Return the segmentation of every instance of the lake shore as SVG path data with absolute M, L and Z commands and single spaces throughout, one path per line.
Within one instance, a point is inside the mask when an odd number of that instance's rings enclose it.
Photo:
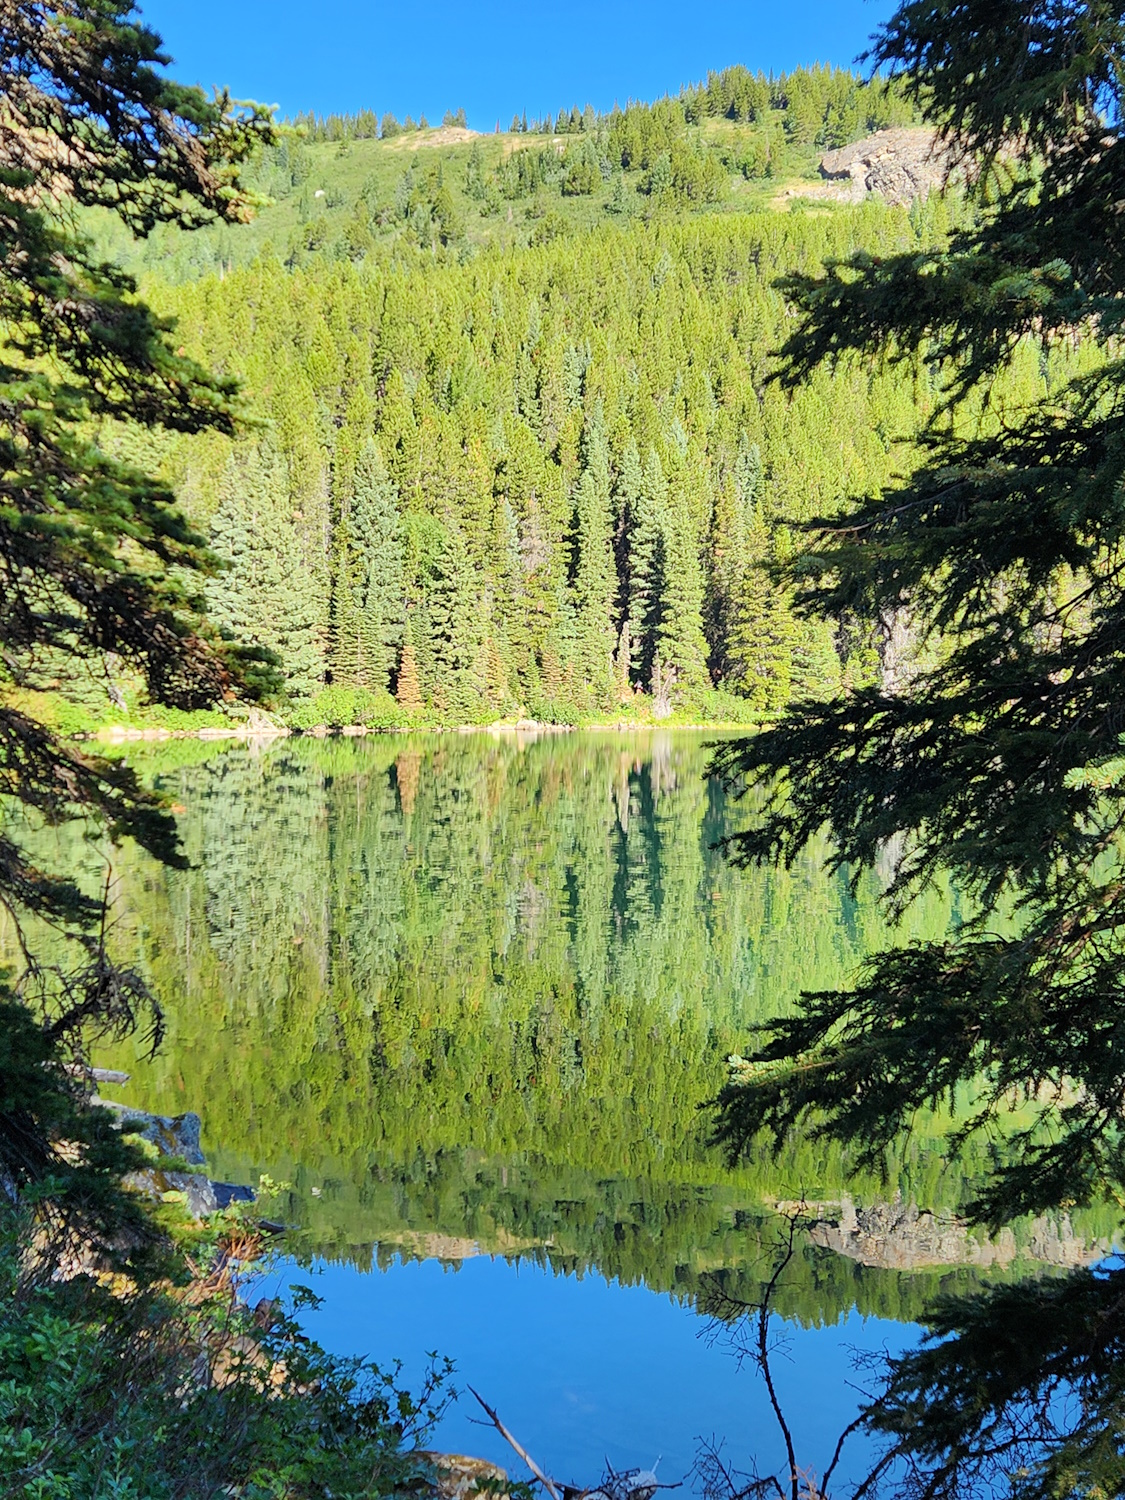
M 576 724 L 529 720 L 497 721 L 488 724 L 444 725 L 435 723 L 409 726 L 329 725 L 325 724 L 300 728 L 271 723 L 250 725 L 214 726 L 187 729 L 150 726 L 111 725 L 77 735 L 77 739 L 117 745 L 138 742 L 161 742 L 171 740 L 261 740 L 291 737 L 329 738 L 340 737 L 359 738 L 382 735 L 437 734 L 545 735 L 584 732 L 619 733 L 661 730 L 756 733 L 761 725 L 722 721 L 701 721 L 685 722 L 670 719 L 650 721 L 621 720 Z

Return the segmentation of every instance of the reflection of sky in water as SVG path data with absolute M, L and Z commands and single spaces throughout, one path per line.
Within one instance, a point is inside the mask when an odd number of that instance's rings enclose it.
M 688 1476 L 700 1438 L 725 1437 L 729 1460 L 743 1466 L 754 1453 L 762 1468 L 783 1463 L 783 1452 L 761 1380 L 749 1362 L 739 1372 L 726 1338 L 708 1339 L 709 1323 L 688 1307 L 644 1288 L 608 1283 L 598 1275 L 558 1276 L 535 1266 L 482 1257 L 465 1261 L 455 1272 L 434 1261 L 397 1263 L 387 1271 L 364 1274 L 339 1263 L 320 1266 L 317 1273 L 286 1266 L 281 1280 L 309 1284 L 325 1303 L 302 1317 L 307 1330 L 333 1352 L 385 1361 L 403 1358 L 406 1377 L 415 1379 L 433 1349 L 456 1360 L 458 1389 L 473 1384 L 547 1471 L 569 1482 L 593 1483 L 608 1456 L 616 1468 L 649 1464 L 661 1454 L 660 1477 L 668 1482 Z M 832 1328 L 786 1330 L 785 1347 L 774 1356 L 775 1380 L 797 1443 L 799 1463 L 824 1471 L 839 1432 L 857 1412 L 855 1350 L 900 1352 L 916 1339 L 917 1329 L 852 1313 Z M 492 1458 L 522 1479 L 521 1466 L 497 1432 L 475 1420 L 483 1415 L 466 1393 L 447 1416 L 434 1439 L 438 1447 Z M 865 1448 L 854 1443 L 844 1477 L 862 1472 Z

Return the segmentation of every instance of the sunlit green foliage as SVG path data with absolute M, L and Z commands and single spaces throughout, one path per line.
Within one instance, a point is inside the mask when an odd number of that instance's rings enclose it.
M 707 754 L 702 736 L 558 736 L 521 747 L 514 737 L 407 736 L 276 743 L 263 753 L 186 742 L 137 756 L 179 804 L 192 870 L 166 878 L 131 857 L 120 864 L 114 919 L 117 939 L 169 1001 L 169 1044 L 143 1067 L 126 1047 L 104 1055 L 135 1073 L 134 1101 L 170 1112 L 198 1106 L 217 1174 L 250 1182 L 263 1170 L 294 1185 L 279 1213 L 300 1226 L 305 1248 L 357 1261 L 426 1253 L 429 1234 L 706 1299 L 713 1273 L 729 1291 L 753 1292 L 774 1235 L 768 1205 L 780 1199 L 838 1200 L 848 1176 L 848 1155 L 809 1138 L 760 1155 L 731 1174 L 706 1142 L 710 1122 L 699 1104 L 714 1093 L 747 1029 L 803 983 L 835 983 L 887 935 L 869 881 L 856 901 L 842 878 L 824 879 L 813 856 L 796 870 L 748 879 L 731 870 L 713 844 L 745 816 L 701 772 Z M 969 1286 L 968 1274 L 947 1267 L 905 1280 L 810 1247 L 782 1306 L 812 1323 L 844 1314 L 856 1299 L 863 1310 L 914 1318 L 937 1286 Z M 850 1188 L 862 1201 L 900 1192 L 923 1207 L 957 1209 L 988 1158 L 951 1174 L 936 1121 L 892 1161 L 889 1184 L 869 1175 Z M 918 937 L 943 929 L 952 903 L 936 898 L 914 921 Z M 1087 1215 L 1072 1232 L 1104 1236 L 1111 1220 Z
M 919 356 L 907 374 L 855 362 L 815 372 L 793 393 L 765 383 L 786 319 L 775 277 L 856 248 L 884 256 L 945 242 L 952 208 L 937 199 L 910 212 L 871 205 L 824 217 L 761 214 L 686 223 L 613 225 L 516 253 L 486 252 L 464 265 L 413 253 L 361 265 L 319 259 L 296 271 L 269 257 L 225 277 L 158 291 L 186 344 L 245 375 L 250 405 L 272 429 L 232 453 L 218 442 L 178 442 L 164 451 L 165 468 L 190 511 L 234 565 L 211 589 L 215 616 L 282 652 L 291 696 L 307 697 L 336 682 L 397 688 L 407 618 L 422 702 L 430 721 L 486 721 L 522 710 L 538 717 L 611 716 L 651 689 L 656 660 L 676 672 L 673 703 L 702 717 L 713 684 L 745 698 L 747 710 L 769 716 L 797 694 L 823 695 L 871 679 L 878 667 L 879 623 L 871 618 L 804 621 L 774 571 L 799 549 L 795 525 L 838 506 L 849 490 L 876 494 L 910 458 L 900 441 L 936 403 L 941 370 Z M 992 428 L 1086 358 L 1061 346 L 1044 356 L 1028 344 L 992 392 L 989 410 L 970 410 L 964 422 Z M 274 523 L 258 527 L 245 476 L 269 471 Z

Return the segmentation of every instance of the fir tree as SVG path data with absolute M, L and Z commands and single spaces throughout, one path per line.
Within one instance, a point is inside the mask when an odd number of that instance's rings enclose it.
M 609 452 L 600 411 L 587 423 L 583 438 L 584 466 L 577 488 L 574 510 L 572 580 L 574 603 L 574 666 L 581 682 L 599 703 L 606 701 L 610 693 L 614 639 L 613 610 L 617 589 L 613 557 Z
M 207 585 L 208 606 L 217 625 L 230 635 L 271 651 L 280 658 L 288 691 L 301 696 L 314 693 L 324 677 L 323 592 L 307 559 L 290 497 L 288 467 L 271 440 L 230 455 L 212 529 L 212 546 L 230 567 Z
M 707 670 L 707 648 L 703 630 L 704 581 L 696 532 L 684 495 L 677 493 L 668 507 L 664 531 L 665 543 L 663 600 L 656 630 L 657 650 L 665 669 L 673 669 L 678 687 L 690 694 L 711 685 Z
M 1106 1193 L 1119 1203 L 1125 1180 L 1125 1051 L 1119 1041 L 1125 994 L 1125 893 L 1120 864 L 1125 785 L 1116 770 L 1125 687 L 1125 601 L 1119 575 L 1125 535 L 1125 369 L 1120 362 L 1125 263 L 1118 211 L 1125 175 L 1125 59 L 1119 7 L 1036 0 L 908 1 L 878 34 L 870 61 L 892 73 L 971 171 L 976 211 L 936 250 L 830 261 L 822 278 L 789 277 L 784 289 L 800 318 L 783 351 L 782 378 L 795 392 L 826 366 L 845 371 L 849 354 L 889 353 L 903 377 L 919 355 L 947 362 L 948 382 L 914 472 L 819 523 L 816 554 L 801 564 L 803 606 L 827 622 L 858 610 L 872 623 L 905 609 L 918 636 L 942 640 L 941 660 L 913 671 L 907 692 L 868 687 L 800 713 L 719 756 L 722 770 L 775 790 L 760 823 L 735 841 L 740 858 L 792 860 L 828 826 L 836 865 L 854 872 L 892 863 L 888 899 L 899 912 L 940 875 L 952 878 L 970 910 L 945 937 L 873 954 L 852 988 L 802 995 L 795 1015 L 772 1022 L 742 1077 L 724 1092 L 720 1128 L 730 1148 L 759 1150 L 763 1126 L 779 1139 L 806 1117 L 872 1162 L 926 1109 L 972 1101 L 957 1142 L 962 1149 L 1022 1102 L 1031 1118 L 993 1163 L 969 1212 L 989 1224 Z M 1125 1270 L 1115 1261 L 1098 1269 L 943 1303 L 929 1317 L 931 1340 L 897 1362 L 864 1421 L 886 1443 L 876 1471 L 908 1474 L 911 1494 L 945 1496 L 1012 1490 L 1026 1500 L 1121 1494 L 1125 1415 Z M 1081 324 L 1092 346 L 1086 371 L 1008 405 L 1029 353 L 1071 338 Z M 1004 908 L 1016 914 L 1012 930 L 995 921 Z
M 474 681 L 472 668 L 478 664 L 480 648 L 485 636 L 484 622 L 481 617 L 479 584 L 459 529 L 447 530 L 428 593 L 426 607 L 429 678 L 428 686 L 430 698 L 456 717 L 473 717 L 477 711 L 480 683 Z
M 4 500 L 0 512 L 0 637 L 7 683 L 26 681 L 42 653 L 96 663 L 108 652 L 137 674 L 152 701 L 190 709 L 210 705 L 252 680 L 258 691 L 273 684 L 257 653 L 248 657 L 208 633 L 198 613 L 199 579 L 216 565 L 162 483 L 98 446 L 98 434 L 126 421 L 160 435 L 234 431 L 236 387 L 188 359 L 124 273 L 106 262 L 78 226 L 86 209 L 96 210 L 128 239 L 167 224 L 185 229 L 248 216 L 254 200 L 239 177 L 241 165 L 274 138 L 266 110 L 236 110 L 225 92 L 212 100 L 167 78 L 161 41 L 126 5 L 69 0 L 57 6 L 6 4 L 0 31 L 0 467 Z M 4 985 L 0 1089 L 0 1171 L 8 1199 L 37 1184 L 34 1248 L 21 1268 L 49 1282 L 53 1257 L 64 1249 L 73 1263 L 77 1230 L 94 1252 L 139 1257 L 147 1238 L 137 1212 L 115 1190 L 113 1175 L 128 1155 L 63 1059 L 82 1060 L 91 1028 L 123 1037 L 153 1000 L 138 972 L 118 967 L 104 948 L 105 912 L 70 876 L 57 879 L 29 864 L 14 836 L 20 820 L 8 818 L 0 845 L 0 905 L 17 925 L 29 910 L 75 937 L 75 962 L 20 975 L 19 1002 Z M 159 860 L 183 864 L 171 820 L 130 769 L 80 752 L 6 699 L 0 707 L 0 767 L 7 795 L 54 825 L 75 814 L 137 839 Z M 44 1025 L 22 1003 L 44 1007 Z

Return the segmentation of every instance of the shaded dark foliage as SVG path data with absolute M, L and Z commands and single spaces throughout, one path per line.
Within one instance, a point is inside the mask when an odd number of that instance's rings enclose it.
M 764 1128 L 780 1138 L 804 1120 L 873 1161 L 926 1104 L 960 1109 L 963 1142 L 1023 1101 L 1032 1122 L 1000 1153 L 974 1213 L 994 1225 L 1026 1211 L 1118 1194 L 1125 1179 L 1122 1122 L 1125 1099 L 1125 882 L 1122 877 L 1125 620 L 1120 577 L 1125 550 L 1125 408 L 1119 346 L 1125 272 L 1118 221 L 1125 169 L 1120 123 L 1124 15 L 1116 4 L 910 0 L 877 36 L 871 54 L 944 131 L 974 185 L 975 215 L 942 252 L 879 259 L 860 255 L 784 285 L 800 316 L 777 377 L 790 386 L 846 353 L 947 361 L 953 371 L 945 401 L 928 425 L 924 463 L 900 484 L 814 526 L 815 548 L 795 578 L 807 611 L 904 620 L 921 652 L 899 682 L 825 705 L 801 704 L 773 731 L 719 750 L 715 764 L 731 783 L 768 789 L 765 815 L 730 847 L 738 861 L 791 860 L 827 824 L 840 867 L 890 870 L 888 900 L 899 912 L 942 871 L 952 873 L 969 915 L 943 939 L 878 953 L 848 991 L 802 995 L 793 1014 L 773 1022 L 719 1099 L 718 1136 L 736 1155 Z M 943 1304 L 932 1314 L 933 1343 L 891 1366 L 884 1402 L 868 1411 L 868 1425 L 890 1440 L 874 1482 L 893 1473 L 908 1494 L 952 1496 L 1014 1486 L 1021 1495 L 1121 1494 L 1123 1483 L 1120 1269 Z M 1099 366 L 1027 409 L 993 409 L 993 381 L 1025 340 L 1094 342 Z

